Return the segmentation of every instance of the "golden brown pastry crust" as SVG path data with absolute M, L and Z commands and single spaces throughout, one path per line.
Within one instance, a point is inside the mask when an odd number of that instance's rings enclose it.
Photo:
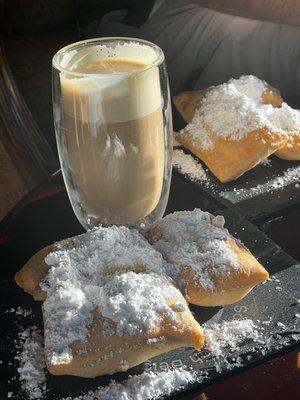
M 250 133 L 240 140 L 227 140 L 221 137 L 215 135 L 211 137 L 213 144 L 213 150 L 206 150 L 197 146 L 191 136 L 187 131 L 183 131 L 176 136 L 176 140 L 198 157 L 204 162 L 215 176 L 223 183 L 231 181 L 237 178 L 260 163 L 260 162 L 279 149 L 286 143 L 287 139 L 286 135 L 276 134 L 270 134 L 266 129 L 258 129 Z
M 122 371 L 140 364 L 151 358 L 163 353 L 182 347 L 193 347 L 199 349 L 203 347 L 205 334 L 188 309 L 180 314 L 182 327 L 180 331 L 174 329 L 170 320 L 166 316 L 163 321 L 151 335 L 140 335 L 132 336 L 126 335 L 119 337 L 116 335 L 109 336 L 103 335 L 103 323 L 104 319 L 97 310 L 94 311 L 92 324 L 89 328 L 89 338 L 85 341 L 76 341 L 71 346 L 73 357 L 68 363 L 63 363 L 56 365 L 50 364 L 48 354 L 52 350 L 46 348 L 46 361 L 47 367 L 52 374 L 57 375 L 71 375 L 91 378 L 102 375 L 111 374 Z
M 180 95 L 173 96 L 173 103 L 175 104 L 176 108 L 186 122 L 188 123 L 192 121 L 195 111 L 200 105 L 202 101 L 209 89 L 203 89 L 205 90 L 193 91 L 186 91 L 179 94 Z
M 269 274 L 250 252 L 238 241 L 230 236 L 226 241 L 231 250 L 235 253 L 239 264 L 238 268 L 232 268 L 227 276 L 217 275 L 214 271 L 214 266 L 207 266 L 207 270 L 211 269 L 211 277 L 214 283 L 214 290 L 208 289 L 202 285 L 200 280 L 195 277 L 195 270 L 191 267 L 187 265 L 182 266 L 177 284 L 180 288 L 188 302 L 196 305 L 209 307 L 212 306 L 223 306 L 237 302 L 245 296 L 258 284 L 264 282 L 269 279 Z M 150 244 L 154 244 L 161 239 L 169 240 L 164 235 L 163 228 L 164 218 L 145 230 L 144 234 Z M 180 215 L 179 211 L 176 215 Z M 171 261 L 166 258 L 167 261 Z
M 234 252 L 238 259 L 239 265 L 239 269 L 232 269 L 231 273 L 226 278 L 216 275 L 213 278 L 215 285 L 215 291 L 208 290 L 201 285 L 200 282 L 194 279 L 194 271 L 188 267 L 183 267 L 181 278 L 185 283 L 185 292 L 187 301 L 196 305 L 209 307 L 212 306 L 225 306 L 236 302 L 240 300 L 244 297 L 258 284 L 266 281 L 269 277 L 268 273 L 249 251 L 233 238 L 229 238 L 227 242 L 229 246 Z
M 288 136 L 278 133 L 270 134 L 267 129 L 262 128 L 248 133 L 242 140 L 229 140 L 213 134 L 211 134 L 213 145 L 213 150 L 206 150 L 196 145 L 188 132 L 184 130 L 180 133 L 176 135 L 176 140 L 202 160 L 216 177 L 223 183 L 231 181 L 242 175 L 247 171 L 253 168 L 270 155 L 279 150 L 279 156 L 283 154 L 279 149 L 284 148 Z M 203 98 L 210 89 L 205 90 L 185 92 L 173 97 L 174 104 L 186 122 L 190 122 L 194 115 L 195 111 L 200 105 Z M 267 104 L 271 104 L 276 107 L 281 105 L 283 101 L 278 90 L 268 85 L 262 95 L 262 103 Z
M 45 257 L 50 253 L 55 250 L 55 243 L 50 245 L 43 248 L 33 255 L 19 271 L 15 274 L 14 278 L 17 285 L 21 288 L 27 293 L 31 295 L 37 301 L 44 301 L 46 297 L 46 293 L 41 289 L 40 284 L 48 272 L 50 267 L 45 262 Z M 64 244 L 69 243 L 73 240 L 72 236 L 71 238 L 64 239 L 58 243 Z
M 31 257 L 23 267 L 15 275 L 15 281 L 19 287 L 20 287 L 27 293 L 33 296 L 34 300 L 38 301 L 42 301 L 46 299 L 46 294 L 40 287 L 40 283 L 49 271 L 49 267 L 44 260 L 47 255 L 54 249 L 54 245 L 50 245 L 38 251 L 35 255 Z
M 286 144 L 275 152 L 275 155 L 280 158 L 285 160 L 289 160 L 293 161 L 300 160 L 300 133 L 298 134 L 290 135 Z

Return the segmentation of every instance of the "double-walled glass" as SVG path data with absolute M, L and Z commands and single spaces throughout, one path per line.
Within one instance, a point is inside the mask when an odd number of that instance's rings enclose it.
M 126 38 L 99 38 L 75 43 L 60 50 L 53 58 L 53 100 L 54 120 L 59 157 L 65 183 L 73 209 L 80 223 L 87 229 L 100 225 L 124 225 L 138 227 L 145 225 L 161 217 L 165 210 L 168 198 L 171 174 L 172 142 L 172 121 L 168 78 L 162 50 L 152 43 L 136 39 Z

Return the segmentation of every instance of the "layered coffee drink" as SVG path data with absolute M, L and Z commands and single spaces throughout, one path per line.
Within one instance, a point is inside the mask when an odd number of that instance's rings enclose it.
M 100 221 L 104 224 L 131 224 L 142 220 L 156 208 L 161 198 L 165 171 L 165 132 L 163 116 L 163 109 L 159 70 L 157 66 L 151 64 L 151 54 L 141 51 L 135 45 L 126 49 L 122 46 L 116 47 L 108 53 L 101 47 L 67 58 L 68 71 L 62 71 L 60 75 L 61 98 L 60 119 L 60 128 L 63 132 L 63 141 L 60 156 L 65 181 L 69 182 L 69 194 L 76 215 L 84 212 L 88 227 L 95 225 L 92 221 Z

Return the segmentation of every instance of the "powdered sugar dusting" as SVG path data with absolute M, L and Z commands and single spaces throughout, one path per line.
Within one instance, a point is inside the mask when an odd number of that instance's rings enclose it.
M 173 166 L 183 174 L 187 175 L 191 180 L 199 181 L 203 181 L 207 179 L 207 176 L 201 164 L 194 158 L 190 155 L 185 153 L 181 150 L 176 149 L 173 153 Z
M 49 254 L 44 261 L 51 267 L 42 285 L 42 289 L 48 294 L 43 306 L 43 310 L 45 318 L 45 345 L 49 352 L 49 361 L 53 364 L 69 361 L 73 355 L 68 345 L 77 340 L 85 340 L 87 333 L 88 327 L 92 322 L 92 310 L 102 306 L 104 312 L 109 309 L 109 300 L 105 301 L 106 291 L 110 292 L 114 290 L 108 286 L 111 280 L 120 285 L 123 281 L 124 291 L 129 289 L 130 284 L 117 276 L 112 277 L 111 272 L 118 270 L 126 271 L 126 267 L 135 268 L 139 270 L 153 271 L 164 274 L 166 264 L 161 255 L 152 247 L 147 242 L 137 231 L 122 227 L 99 228 L 88 232 L 73 239 L 68 243 L 56 244 L 55 251 Z M 126 297 L 125 292 L 115 299 L 125 299 L 129 302 L 128 306 L 130 310 L 130 297 Z M 132 291 L 139 289 L 132 284 L 130 288 Z M 141 289 L 145 288 L 140 281 Z M 121 328 L 117 333 L 121 334 Z
M 127 273 L 113 276 L 109 282 L 101 289 L 99 303 L 98 302 L 102 315 L 115 322 L 116 326 L 115 332 L 119 336 L 123 336 L 124 333 L 131 335 L 143 334 L 153 332 L 166 316 L 178 328 L 179 324 L 178 313 L 187 310 L 187 305 L 179 290 L 175 288 L 167 278 L 154 274 L 137 274 L 132 271 Z M 176 304 L 176 312 L 174 312 L 174 307 L 170 308 L 172 304 Z
M 220 216 L 214 217 L 208 213 L 204 212 L 199 209 L 192 211 L 176 212 L 165 217 L 160 221 L 155 222 L 150 229 L 154 231 L 158 228 L 158 234 L 150 239 L 154 246 L 172 266 L 171 274 L 179 274 L 182 267 L 187 266 L 191 267 L 195 272 L 195 282 L 200 283 L 203 287 L 214 290 L 214 284 L 212 278 L 214 274 L 225 275 L 228 273 L 228 269 L 237 268 L 239 264 L 236 255 L 231 249 L 225 240 L 230 236 L 228 232 L 224 227 L 224 218 Z
M 246 340 L 251 340 L 257 342 L 261 337 L 257 327 L 252 320 L 248 319 L 240 320 L 225 321 L 218 324 L 206 325 L 204 323 L 206 337 L 206 341 L 205 348 L 209 351 L 212 356 L 217 357 L 224 356 L 224 349 L 229 348 L 233 349 L 238 352 L 238 346 Z
M 288 168 L 284 173 L 284 175 L 273 178 L 262 184 L 257 185 L 249 188 L 241 188 L 239 189 L 235 188 L 231 190 L 222 191 L 218 194 L 222 197 L 234 203 L 251 198 L 262 193 L 266 193 L 278 189 L 283 188 L 300 180 L 300 167 L 298 166 L 293 168 Z
M 264 336 L 263 328 L 257 326 L 251 319 L 244 319 L 242 320 L 234 320 L 224 321 L 220 323 L 207 323 L 203 324 L 206 336 L 206 342 L 205 347 L 202 352 L 199 352 L 199 359 L 203 365 L 208 365 L 213 367 L 218 372 L 225 370 L 231 370 L 234 368 L 242 366 L 245 362 L 245 358 L 241 356 L 241 348 L 250 345 L 249 350 L 254 351 L 254 346 L 258 345 L 261 352 L 263 347 L 267 348 L 266 339 Z M 251 355 L 246 358 L 251 357 Z
M 80 274 L 83 281 L 88 282 L 96 273 L 99 278 L 98 282 L 102 281 L 104 275 L 112 268 L 123 268 L 127 266 L 143 266 L 145 269 L 161 273 L 164 262 L 160 254 L 156 252 L 136 230 L 131 230 L 123 226 L 118 227 L 114 226 L 109 228 L 99 227 L 73 238 L 67 243 L 55 243 L 55 251 L 47 255 L 45 262 L 50 266 L 55 266 L 55 268 L 51 268 L 48 274 L 49 284 L 52 277 L 58 276 L 62 273 L 69 274 L 69 278 L 78 278 L 78 276 L 73 277 L 71 272 Z M 44 284 L 46 292 L 48 286 Z
M 262 160 L 260 164 L 262 164 L 262 165 L 270 167 L 272 163 L 271 164 L 271 159 L 269 158 L 265 158 L 267 159 Z
M 140 375 L 132 376 L 123 384 L 112 381 L 107 387 L 100 387 L 97 389 L 73 398 L 68 397 L 62 400 L 144 400 L 157 399 L 163 396 L 167 396 L 176 391 L 196 381 L 197 377 L 195 373 L 184 369 L 176 369 L 157 373 L 151 372 L 145 372 Z
M 9 313 L 13 313 L 18 316 L 20 316 L 24 318 L 26 318 L 30 316 L 32 316 L 32 309 L 24 309 L 21 307 L 19 305 L 17 309 L 13 308 L 11 308 L 7 310 L 4 311 L 5 314 Z
M 43 398 L 46 391 L 45 360 L 44 358 L 43 341 L 40 331 L 35 327 L 30 327 L 19 334 L 21 349 L 19 353 L 16 357 L 20 364 L 18 371 L 22 389 L 28 395 L 29 399 L 38 399 Z
M 261 102 L 263 93 L 267 86 L 266 82 L 261 80 L 258 78 L 252 75 L 244 75 L 237 79 L 231 79 L 227 82 L 233 84 L 238 91 L 243 94 L 252 99 L 255 103 L 260 104 Z
M 273 125 L 283 131 L 292 136 L 296 135 L 300 135 L 300 111 L 292 108 L 285 103 L 283 103 L 281 107 L 277 108 L 270 105 L 263 105 L 262 108 L 263 111 Z
M 258 129 L 264 128 L 273 133 L 285 133 L 271 124 L 267 117 L 252 99 L 237 90 L 234 84 L 230 83 L 226 83 L 218 86 L 208 91 L 200 106 L 196 111 L 192 120 L 179 134 L 187 134 L 193 141 L 195 145 L 207 150 L 212 150 L 214 146 L 213 143 L 213 137 L 218 136 L 225 139 L 236 140 L 240 140 L 245 137 L 248 133 Z
M 248 133 L 259 129 L 263 129 L 269 133 L 273 133 L 282 135 L 299 132 L 300 122 L 299 112 L 294 110 L 285 103 L 279 108 L 263 104 L 261 97 L 266 87 L 266 83 L 253 76 L 243 76 L 238 79 L 231 79 L 228 82 L 212 88 L 207 92 L 198 109 L 196 109 L 193 119 L 184 129 L 180 131 L 180 134 L 187 135 L 191 138 L 195 145 L 205 150 L 212 150 L 214 146 L 213 138 L 216 136 L 231 140 L 242 140 Z

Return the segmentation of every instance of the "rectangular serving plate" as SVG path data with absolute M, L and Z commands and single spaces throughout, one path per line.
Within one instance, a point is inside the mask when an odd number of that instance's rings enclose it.
M 300 162 L 282 160 L 274 156 L 270 156 L 270 164 L 261 164 L 255 167 L 234 181 L 226 183 L 222 183 L 204 166 L 207 176 L 207 180 L 203 181 L 190 179 L 187 175 L 183 177 L 189 181 L 226 208 L 233 209 L 246 217 L 250 220 L 255 220 L 264 217 L 284 208 L 300 203 Z M 178 148 L 189 154 L 187 150 L 180 147 Z M 202 162 L 193 156 L 200 164 Z
M 294 301 L 300 298 L 299 265 L 262 232 L 235 211 L 221 210 L 226 220 L 226 226 L 233 235 L 242 241 L 268 270 L 272 276 L 272 280 L 254 289 L 247 297 L 232 306 L 207 308 L 191 306 L 196 319 L 201 323 L 213 323 L 248 318 L 254 321 L 260 329 L 261 328 L 268 344 L 267 349 L 251 341 L 243 343 L 239 348 L 238 353 L 227 353 L 227 363 L 216 369 L 216 362 L 207 351 L 197 351 L 190 349 L 180 349 L 155 358 L 126 372 L 92 379 L 87 379 L 65 376 L 55 376 L 47 375 L 47 393 L 45 400 L 57 400 L 64 397 L 78 395 L 88 390 L 107 385 L 113 379 L 120 382 L 125 380 L 131 375 L 137 375 L 145 371 L 161 371 L 183 365 L 201 374 L 201 380 L 173 394 L 176 398 L 184 396 L 188 393 L 198 391 L 217 380 L 250 367 L 291 348 L 299 344 L 300 338 L 299 318 L 294 318 L 300 305 Z M 15 285 L 13 275 L 21 266 L 7 261 L 7 272 L 0 284 L 0 345 L 2 356 L 0 394 L 4 399 L 8 391 L 13 391 L 16 400 L 26 398 L 20 389 L 17 373 L 18 362 L 14 359 L 18 332 L 30 325 L 35 325 L 42 330 L 42 318 L 39 304 Z M 36 225 L 31 227 L 30 234 L 32 243 L 38 242 L 39 246 L 45 245 L 43 236 L 39 239 L 39 229 L 45 224 L 51 224 L 50 236 L 60 237 L 62 228 L 57 222 L 63 215 L 67 218 L 73 216 L 69 204 L 57 199 L 66 194 L 62 193 L 43 201 L 45 207 L 51 201 L 62 205 L 59 209 L 58 215 L 47 215 L 43 212 L 44 206 L 35 212 L 42 220 Z M 13 313 L 4 313 L 12 307 L 17 309 L 19 305 L 24 309 L 32 308 L 34 317 L 24 320 Z M 182 209 L 181 203 L 172 197 L 169 205 L 168 212 Z M 185 202 L 188 209 L 193 209 L 198 200 L 190 195 Z M 69 234 L 79 233 L 77 223 L 73 223 L 66 228 Z M 16 242 L 20 242 L 27 231 L 17 230 Z M 238 356 L 239 364 L 233 359 Z M 284 331 L 279 323 L 285 326 Z M 21 222 L 26 220 L 26 215 Z M 264 321 L 269 322 L 265 326 Z

